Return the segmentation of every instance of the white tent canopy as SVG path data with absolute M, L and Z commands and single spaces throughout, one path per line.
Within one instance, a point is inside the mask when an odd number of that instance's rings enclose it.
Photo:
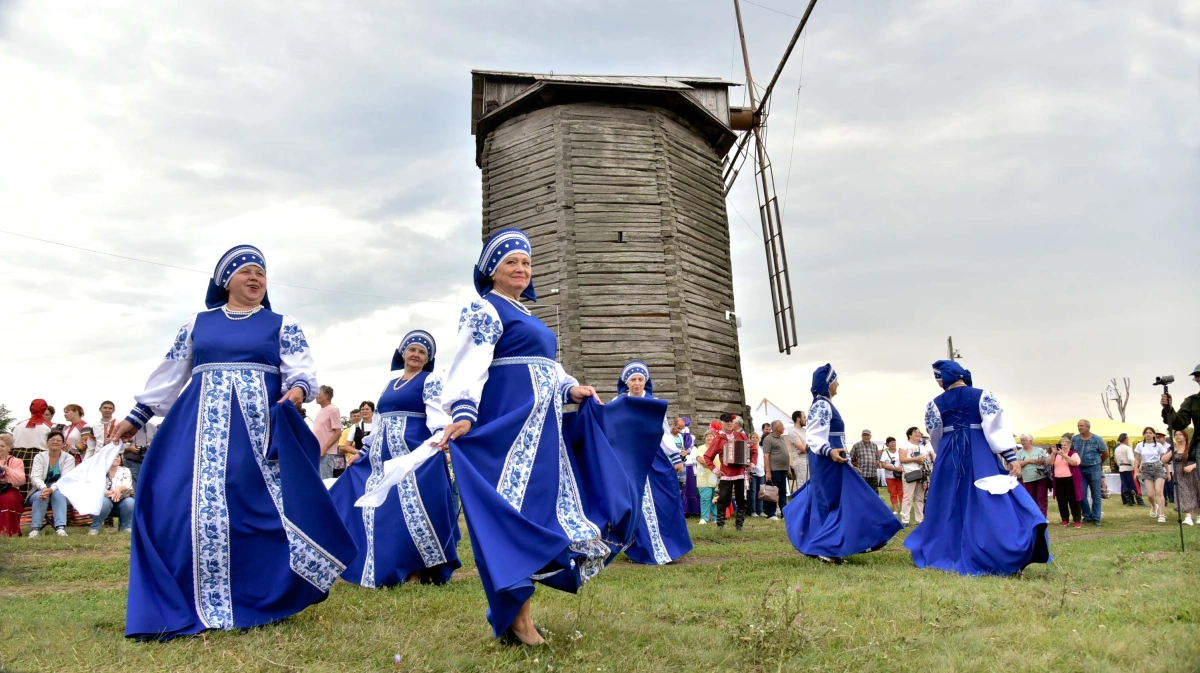
M 778 420 L 782 422 L 786 428 L 792 426 L 791 412 L 787 412 L 766 398 L 765 398 L 752 410 L 752 427 L 746 429 L 747 434 L 752 431 L 758 432 L 763 423 L 771 422 Z

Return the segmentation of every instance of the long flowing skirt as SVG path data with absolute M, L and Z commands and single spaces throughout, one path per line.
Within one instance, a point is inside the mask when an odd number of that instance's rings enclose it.
M 21 536 L 21 518 L 24 507 L 24 503 L 19 488 L 11 487 L 3 493 L 0 493 L 0 536 Z
M 685 480 L 683 488 L 683 494 L 684 512 L 685 516 L 699 516 L 701 512 L 701 505 L 695 473 L 694 465 L 685 465 Z
M 974 428 L 963 428 L 953 432 L 942 441 L 926 499 L 924 520 L 906 539 L 904 544 L 912 553 L 914 563 L 921 568 L 931 567 L 966 575 L 1008 575 L 1018 572 L 1031 563 L 1048 563 L 1050 559 L 1045 519 L 1034 500 L 1024 488 L 1017 488 L 1002 495 L 994 495 L 973 485 L 977 479 L 1006 473 L 998 459 L 991 451 L 981 430 Z
M 669 459 L 660 450 L 655 452 L 655 458 L 644 487 L 641 502 L 642 525 L 637 528 L 634 541 L 624 552 L 629 558 L 638 563 L 660 565 L 676 560 L 690 552 L 693 546 L 687 526 L 680 494 L 678 477 Z
M 267 390 L 279 390 L 278 377 L 248 370 L 211 370 L 195 376 L 164 420 L 155 439 L 156 449 L 147 455 L 140 474 L 134 519 L 125 635 L 141 639 L 168 639 L 213 628 L 228 629 L 251 627 L 282 619 L 326 598 L 328 590 L 357 550 L 338 518 L 318 474 L 319 445 L 294 407 L 288 403 L 271 406 Z
M 640 521 L 640 489 L 661 438 L 666 401 L 625 397 L 604 407 L 586 399 L 578 413 L 564 415 L 553 361 L 531 358 L 518 365 L 492 366 L 482 397 L 478 424 L 450 444 L 451 457 L 474 554 L 489 605 L 488 618 L 497 637 L 508 629 L 522 605 L 534 594 L 534 582 L 572 593 L 602 570 L 630 541 Z
M 329 491 L 336 509 L 359 550 L 359 554 L 341 575 L 346 581 L 368 587 L 392 586 L 403 583 L 411 573 L 418 572 L 422 583 L 444 584 L 461 565 L 456 550 L 461 536 L 449 472 L 443 453 L 423 464 L 388 494 L 387 499 L 381 507 L 355 507 L 355 501 L 382 479 L 384 457 L 395 458 L 407 454 L 411 443 L 422 441 L 428 433 L 405 433 L 408 423 L 423 423 L 423 418 L 394 416 L 382 417 L 375 441 L 364 460 L 357 461 L 344 472 Z
M 829 458 L 809 454 L 809 478 L 792 497 L 784 509 L 785 525 L 789 539 L 797 550 L 806 555 L 842 558 L 884 546 L 903 526 L 875 492 L 849 463 L 838 463 Z

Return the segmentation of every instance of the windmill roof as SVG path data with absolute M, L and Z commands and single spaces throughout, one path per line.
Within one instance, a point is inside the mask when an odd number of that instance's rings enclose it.
M 540 81 L 563 82 L 617 86 L 688 89 L 694 84 L 708 85 L 741 86 L 741 84 L 716 77 L 666 75 L 662 76 L 640 75 L 565 74 L 553 73 L 532 73 L 524 72 L 474 69 L 471 74 L 495 77 L 504 77 L 518 79 L 531 79 Z

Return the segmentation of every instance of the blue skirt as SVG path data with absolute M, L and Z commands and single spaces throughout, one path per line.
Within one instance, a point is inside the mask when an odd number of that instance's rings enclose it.
M 641 502 L 642 525 L 637 528 L 634 541 L 625 551 L 626 555 L 635 562 L 644 564 L 661 565 L 677 560 L 691 551 L 693 546 L 687 527 L 679 485 L 678 477 L 669 458 L 660 449 L 655 451 L 655 457 L 643 491 Z
M 875 549 L 886 544 L 902 527 L 894 514 L 882 501 L 879 496 L 849 463 L 838 463 L 829 458 L 809 453 L 810 476 L 784 508 L 785 526 L 789 539 L 797 550 L 806 555 L 842 558 Z
M 1048 548 L 1047 523 L 1036 503 L 1024 488 L 1017 488 L 1003 495 L 994 495 L 974 486 L 975 479 L 1006 473 L 989 447 L 982 431 L 976 428 L 962 428 L 951 433 L 942 441 L 926 498 L 924 520 L 907 538 L 904 544 L 912 553 L 914 563 L 921 568 L 931 567 L 966 575 L 1008 575 L 1018 572 L 1031 563 L 1048 563 L 1051 559 Z

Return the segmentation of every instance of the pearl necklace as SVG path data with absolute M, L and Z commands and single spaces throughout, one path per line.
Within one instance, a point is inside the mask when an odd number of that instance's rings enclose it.
M 253 316 L 263 308 L 261 304 L 251 309 L 242 311 L 237 311 L 229 309 L 227 304 L 222 306 L 222 310 L 228 319 L 232 321 L 236 321 L 245 320 Z
M 397 378 L 393 385 L 393 390 L 398 391 L 406 386 L 417 377 L 415 376 L 421 372 L 418 373 L 407 379 L 400 378 Z

